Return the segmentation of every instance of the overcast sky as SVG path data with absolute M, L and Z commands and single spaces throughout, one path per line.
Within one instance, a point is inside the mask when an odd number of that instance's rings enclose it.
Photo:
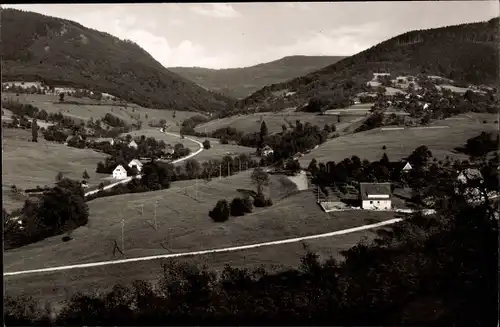
M 483 21 L 499 15 L 499 1 L 479 1 L 411 2 L 403 2 L 271 3 L 221 3 L 201 4 L 197 3 L 141 4 L 55 4 L 9 5 L 5 7 L 27 10 L 75 21 L 85 26 L 109 33 L 122 39 L 129 39 L 136 42 L 166 67 L 179 66 L 195 66 L 213 68 L 224 68 L 248 66 L 281 58 L 290 55 L 352 55 L 389 38 L 410 30 L 431 28 L 470 22 Z

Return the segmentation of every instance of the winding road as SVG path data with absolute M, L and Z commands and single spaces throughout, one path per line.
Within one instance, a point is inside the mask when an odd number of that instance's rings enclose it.
M 239 246 L 222 248 L 198 251 L 168 254 L 140 257 L 117 260 L 104 261 L 80 264 L 45 268 L 12 272 L 4 272 L 3 276 L 10 276 L 61 271 L 110 265 L 119 264 L 124 264 L 134 262 L 183 257 L 208 254 L 212 253 L 229 252 L 239 251 L 261 247 L 299 242 L 309 240 L 347 234 L 365 230 L 377 228 L 399 222 L 403 220 L 402 218 L 396 218 L 377 223 L 326 233 L 280 240 Z

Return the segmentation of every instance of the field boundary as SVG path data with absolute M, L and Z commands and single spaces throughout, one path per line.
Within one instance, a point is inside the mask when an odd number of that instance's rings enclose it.
M 323 238 L 352 233 L 365 230 L 372 229 L 401 222 L 404 218 L 395 218 L 377 223 L 364 225 L 352 228 L 326 233 L 286 239 L 232 247 L 188 252 L 166 254 L 133 258 L 117 260 L 95 262 L 91 263 L 52 267 L 39 269 L 11 272 L 4 272 L 3 276 L 11 276 L 27 274 L 61 271 L 73 269 L 89 268 L 94 267 L 143 261 L 148 261 L 152 260 L 201 255 L 215 253 L 239 251 L 261 247 L 293 243 L 299 242 L 307 240 Z

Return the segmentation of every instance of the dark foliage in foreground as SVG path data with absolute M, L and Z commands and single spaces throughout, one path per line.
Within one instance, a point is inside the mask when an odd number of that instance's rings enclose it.
M 176 264 L 167 265 L 156 289 L 146 282 L 136 281 L 132 286 L 116 285 L 111 292 L 100 296 L 88 294 L 75 295 L 53 321 L 29 299 L 5 299 L 6 325 L 44 325 L 50 322 L 54 325 L 194 325 L 249 325 L 264 324 L 275 325 L 407 325 L 492 326 L 497 322 L 497 264 L 498 224 L 488 214 L 485 206 L 469 207 L 459 199 L 453 198 L 436 217 L 416 216 L 401 223 L 388 232 L 382 233 L 374 244 L 358 244 L 345 253 L 346 261 L 341 264 L 332 259 L 320 262 L 314 253 L 308 252 L 302 259 L 302 267 L 275 274 L 271 274 L 261 269 L 251 271 L 227 266 L 220 276 L 204 269 Z

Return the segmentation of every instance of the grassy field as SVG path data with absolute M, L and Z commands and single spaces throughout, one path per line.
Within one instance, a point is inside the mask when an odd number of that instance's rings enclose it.
M 255 149 L 236 145 L 224 144 L 220 144 L 216 139 L 210 139 L 211 143 L 211 149 L 203 151 L 193 158 L 201 162 L 212 159 L 220 159 L 229 153 L 232 155 L 247 154 L 255 153 Z M 155 129 L 149 128 L 147 129 L 143 129 L 139 131 L 134 131 L 130 133 L 133 136 L 145 135 L 147 137 L 152 137 L 158 140 L 163 140 L 164 142 L 173 146 L 178 143 L 184 144 L 182 146 L 189 148 L 193 153 L 199 149 L 199 145 L 187 139 L 182 139 L 178 137 L 160 132 L 158 128 Z M 202 142 L 206 139 L 189 136 L 188 137 Z
M 111 289 L 113 285 L 118 283 L 129 284 L 138 279 L 151 281 L 155 283 L 163 272 L 162 265 L 169 259 L 160 259 L 122 265 L 122 264 L 49 273 L 5 277 L 5 289 L 7 295 L 29 295 L 40 301 L 58 302 L 67 299 L 73 294 L 79 291 L 92 293 L 97 291 L 104 292 Z M 305 254 L 303 244 L 307 244 L 311 250 L 319 254 L 322 260 L 332 256 L 340 260 L 343 258 L 340 252 L 348 249 L 362 240 L 370 241 L 376 236 L 375 229 L 348 234 L 296 243 L 278 245 L 232 252 L 211 254 L 173 259 L 177 262 L 185 262 L 200 266 L 205 265 L 216 271 L 221 271 L 227 263 L 233 267 L 250 268 L 256 268 L 262 266 L 270 270 L 277 271 L 291 267 L 298 267 L 300 263 L 300 257 Z
M 19 189 L 34 188 L 38 185 L 42 187 L 46 185 L 54 184 L 56 173 L 61 172 L 67 177 L 74 179 L 81 179 L 85 169 L 91 177 L 89 184 L 98 184 L 102 178 L 108 176 L 94 173 L 98 162 L 104 159 L 106 155 L 87 149 L 78 149 L 59 144 L 47 142 L 40 135 L 37 143 L 31 142 L 31 131 L 18 129 L 2 129 L 2 184 L 6 186 L 16 185 Z M 3 201 L 4 207 L 11 209 L 19 207 L 25 200 L 8 192 L 6 192 Z
M 89 202 L 90 217 L 88 226 L 77 229 L 73 234 L 73 240 L 63 243 L 60 237 L 53 237 L 32 245 L 6 252 L 4 257 L 5 271 L 13 271 L 79 263 L 169 253 L 182 252 L 242 245 L 334 231 L 392 218 L 395 214 L 380 212 L 339 212 L 326 214 L 316 205 L 314 194 L 309 190 L 298 192 L 295 185 L 284 176 L 273 176 L 269 193 L 275 202 L 273 206 L 261 209 L 255 209 L 254 213 L 241 217 L 232 218 L 223 224 L 214 224 L 208 216 L 208 212 L 220 198 L 230 199 L 240 194 L 237 189 L 254 189 L 249 177 L 249 171 L 231 177 L 206 183 L 198 183 L 198 192 L 192 184 L 184 188 L 174 187 L 168 190 L 138 194 L 129 194 L 99 199 Z M 41 296 L 64 296 L 67 288 L 88 290 L 97 287 L 107 287 L 114 283 L 135 278 L 155 279 L 160 264 L 140 262 L 127 266 L 126 272 L 118 266 L 109 266 L 99 275 L 98 270 L 78 270 L 65 272 L 63 280 L 54 281 L 51 276 L 62 276 L 57 274 L 8 278 L 7 293 L 17 295 L 21 291 L 18 282 L 24 278 L 37 287 L 23 290 Z M 215 267 L 220 267 L 225 263 L 252 266 L 261 265 L 295 265 L 299 258 L 294 255 L 302 248 L 291 245 L 291 252 L 286 246 L 276 247 L 280 252 L 264 249 L 198 257 L 189 259 Z M 340 237 L 338 243 L 330 243 L 323 240 L 308 242 L 317 245 L 322 252 L 332 254 L 353 244 L 360 237 L 348 238 Z M 112 253 L 115 239 L 121 245 L 121 219 L 125 219 L 125 255 Z M 153 229 L 154 204 L 157 200 L 157 230 Z M 143 205 L 143 216 L 140 211 L 139 205 Z M 73 280 L 79 281 L 70 287 Z
M 338 124 L 337 129 L 343 128 L 343 124 L 350 122 L 360 116 L 356 113 L 340 116 L 340 123 L 338 123 L 338 116 L 320 115 L 311 113 L 295 112 L 285 113 L 287 112 L 281 112 L 279 113 L 259 113 L 247 115 L 237 115 L 221 119 L 217 119 L 201 125 L 200 125 L 194 129 L 198 132 L 211 132 L 220 128 L 231 127 L 247 133 L 260 131 L 261 121 L 265 121 L 270 133 L 278 132 L 282 132 L 282 125 L 284 124 L 288 127 L 287 121 L 295 125 L 296 120 L 299 120 L 303 123 L 308 122 L 314 125 L 320 126 L 322 129 L 325 124 Z
M 493 123 L 499 116 L 492 114 L 470 114 L 462 115 L 431 123 L 430 126 L 449 126 L 449 128 L 436 129 L 414 128 L 406 128 L 402 130 L 384 130 L 378 129 L 347 135 L 328 141 L 299 159 L 302 167 L 306 167 L 313 158 L 321 162 L 332 161 L 338 162 L 357 154 L 361 159 L 376 160 L 380 159 L 385 150 L 390 160 L 396 160 L 407 156 L 416 148 L 421 145 L 426 145 L 437 159 L 444 159 L 447 155 L 457 158 L 464 158 L 463 154 L 453 152 L 455 147 L 463 145 L 470 138 L 478 135 L 483 131 L 498 131 L 498 124 Z M 385 144 L 386 150 L 381 149 Z M 488 123 L 483 123 L 484 119 Z
M 12 93 L 2 93 L 2 100 L 8 99 L 17 100 L 22 103 L 31 104 L 50 113 L 56 113 L 60 112 L 64 115 L 87 121 L 92 117 L 96 120 L 104 117 L 106 113 L 110 113 L 129 123 L 135 122 L 135 117 L 139 118 L 143 123 L 143 127 L 147 127 L 149 121 L 165 119 L 171 131 L 178 131 L 180 123 L 191 116 L 197 115 L 199 113 L 183 111 L 177 111 L 174 118 L 174 110 L 164 110 L 152 109 L 141 107 L 135 104 L 127 104 L 127 108 L 119 106 L 108 100 L 98 101 L 86 98 L 76 98 L 69 96 L 65 96 L 65 101 L 77 101 L 84 104 L 79 105 L 63 103 L 59 103 L 59 97 L 55 95 L 39 95 L 21 94 L 18 96 Z

